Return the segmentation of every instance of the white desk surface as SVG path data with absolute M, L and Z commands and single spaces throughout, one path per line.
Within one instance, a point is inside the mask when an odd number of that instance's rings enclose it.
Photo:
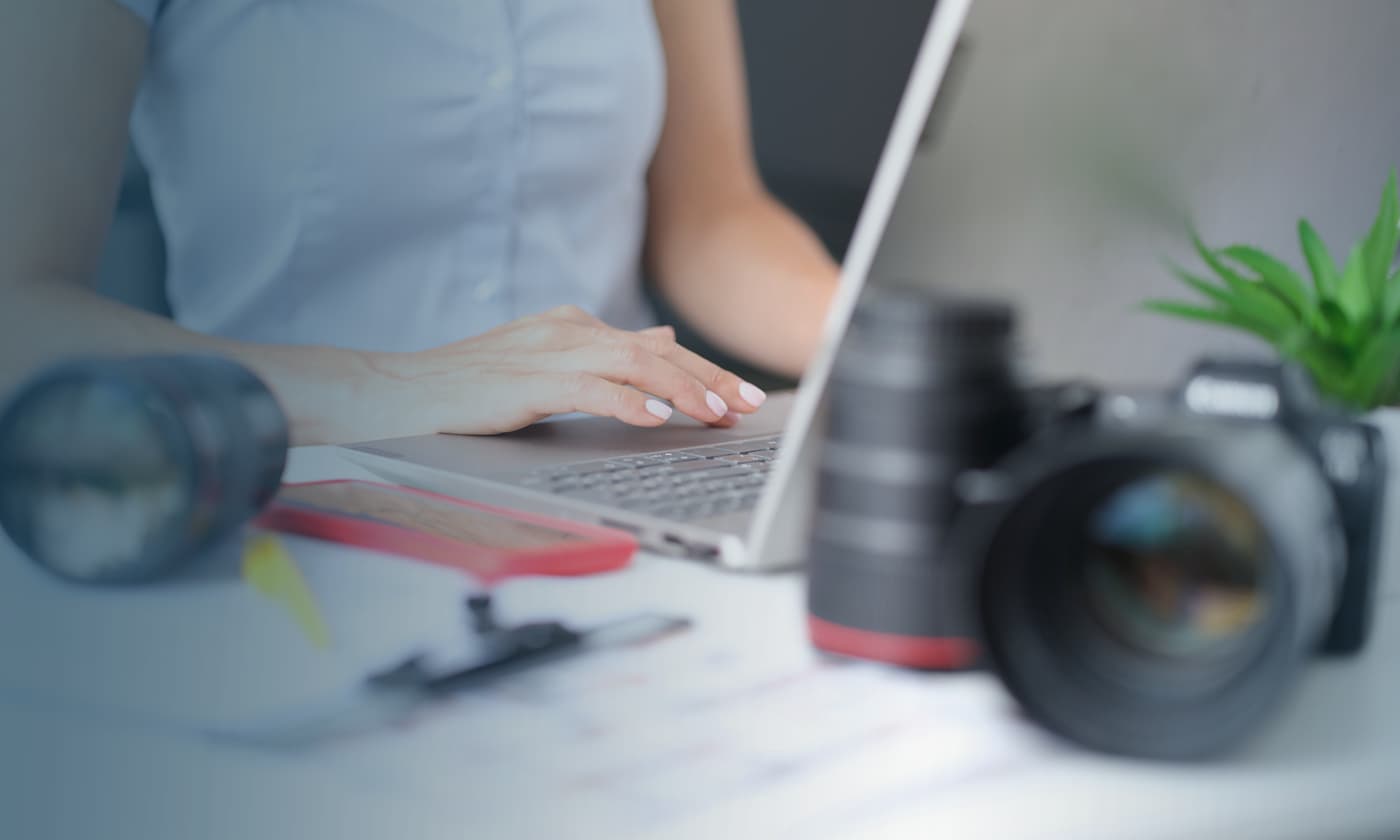
M 835 664 L 815 657 L 803 637 L 801 577 L 738 577 L 682 561 L 642 557 L 626 572 L 594 579 L 513 581 L 497 597 L 505 617 L 549 616 L 584 623 L 639 611 L 676 611 L 698 622 L 690 633 L 638 651 L 591 656 L 521 676 L 510 684 L 462 697 L 400 729 L 309 752 L 281 753 L 211 742 L 192 732 L 210 721 L 325 693 L 429 638 L 456 638 L 464 580 L 451 572 L 309 541 L 289 544 L 329 618 L 336 644 L 330 653 L 312 651 L 282 613 L 244 588 L 227 563 L 154 590 L 96 591 L 62 587 L 34 571 L 6 542 L 0 549 L 0 837 L 219 838 L 286 837 L 999 837 L 1400 837 L 1400 561 L 1389 562 L 1376 636 L 1361 658 L 1317 664 L 1267 733 L 1230 761 L 1182 767 L 1105 759 L 1056 742 L 1023 722 L 991 676 L 916 675 L 864 664 Z M 289 480 L 363 476 L 329 449 L 295 452 Z

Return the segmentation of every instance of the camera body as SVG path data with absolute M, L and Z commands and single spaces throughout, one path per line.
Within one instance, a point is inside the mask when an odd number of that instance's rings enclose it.
M 1196 364 L 1176 388 L 1146 393 L 1108 392 L 1077 383 L 1027 388 L 1016 371 L 1012 311 L 996 302 L 939 299 L 911 290 L 884 290 L 859 307 L 834 369 L 809 555 L 809 636 L 823 651 L 934 671 L 991 666 L 1031 717 L 1071 740 L 1109 752 L 1145 757 L 1198 758 L 1218 754 L 1251 733 L 1278 703 L 1306 660 L 1318 652 L 1346 655 L 1363 648 L 1372 619 L 1387 466 L 1381 431 L 1320 398 L 1304 370 L 1290 364 L 1207 359 Z
M 1371 626 L 1388 464 L 1383 436 L 1375 426 L 1321 399 L 1306 371 L 1288 363 L 1203 358 L 1177 387 L 1164 393 L 1107 393 L 1076 383 L 1044 388 L 1028 393 L 1029 423 L 1028 435 L 990 469 L 958 479 L 967 517 L 983 520 L 970 530 L 984 535 L 990 521 L 1008 516 L 1008 505 L 1049 472 L 1065 468 L 1066 454 L 1081 452 L 1079 441 L 1101 440 L 1094 448 L 1106 455 L 1114 440 L 1127 440 L 1147 457 L 1160 448 L 1165 456 L 1177 444 L 1192 448 L 1208 437 L 1236 443 L 1249 437 L 1284 438 L 1272 444 L 1281 457 L 1268 462 L 1254 460 L 1240 465 L 1258 494 L 1280 493 L 1276 505 L 1291 511 L 1293 520 L 1316 534 L 1322 572 L 1311 591 L 1322 594 L 1328 617 L 1316 645 L 1320 653 L 1346 655 L 1362 649 Z M 1276 481 L 1275 475 L 1291 470 L 1316 471 L 1308 491 Z M 977 535 L 960 538 L 962 552 L 976 551 Z

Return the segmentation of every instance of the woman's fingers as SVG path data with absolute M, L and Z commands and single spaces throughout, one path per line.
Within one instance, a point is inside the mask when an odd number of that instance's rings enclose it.
M 691 373 L 671 360 L 679 348 L 674 339 L 674 331 L 669 326 L 633 332 L 615 329 L 579 311 L 563 308 L 552 311 L 554 319 L 568 332 L 568 343 L 575 348 L 565 354 L 563 365 L 570 369 L 599 375 L 614 382 L 630 386 L 668 401 L 677 409 L 703 423 L 733 425 L 725 417 L 733 411 L 726 400 Z
M 549 407 L 550 413 L 582 412 L 599 416 L 611 417 L 634 426 L 653 427 L 663 425 L 672 415 L 673 409 L 664 402 L 643 392 L 590 373 L 577 372 L 557 377 L 554 398 Z
M 767 395 L 759 388 L 677 343 L 674 329 L 668 326 L 662 326 L 631 333 L 614 331 L 623 336 L 641 337 L 647 349 L 692 375 L 710 392 L 719 396 L 728 411 L 740 414 L 753 412 L 766 401 Z M 732 419 L 725 425 L 732 425 L 738 417 Z
M 600 325 L 604 323 L 580 307 L 571 304 L 555 307 L 545 311 L 536 316 L 542 319 L 563 321 L 583 326 L 593 326 Z
M 574 355 L 574 364 L 580 365 L 582 369 L 620 384 L 629 385 L 668 401 L 677 409 L 703 423 L 712 424 L 722 423 L 730 408 L 723 398 L 709 389 L 693 375 L 662 356 L 667 346 L 623 338 L 596 346 Z
M 676 339 L 675 329 L 668 325 L 662 325 L 641 330 L 639 334 L 665 339 L 674 342 Z
M 688 372 L 712 391 L 720 395 L 732 410 L 739 413 L 752 413 L 766 401 L 767 396 L 762 390 L 695 353 L 677 344 L 664 355 L 669 361 Z
M 740 415 L 731 411 L 724 416 L 721 420 L 715 422 L 711 425 L 717 428 L 731 428 L 737 425 L 740 420 Z
M 762 390 L 677 343 L 674 328 L 665 325 L 631 332 L 610 327 L 594 316 L 575 306 L 561 306 L 541 314 L 542 319 L 565 325 L 569 344 L 577 344 L 578 355 L 571 354 L 572 368 L 601 375 L 614 382 L 632 386 L 670 401 L 676 408 L 702 422 L 723 427 L 734 426 L 740 415 L 756 410 L 767 398 Z

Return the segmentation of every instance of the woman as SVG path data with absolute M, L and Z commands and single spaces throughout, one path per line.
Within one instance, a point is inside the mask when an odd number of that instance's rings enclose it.
M 18 0 L 0 33 L 0 295 L 0 333 L 7 337 L 0 386 L 60 356 L 108 352 L 218 352 L 241 360 L 268 380 L 289 412 L 298 443 L 336 442 L 432 432 L 493 433 L 514 429 L 555 413 L 585 411 L 640 426 L 660 426 L 675 408 L 703 422 L 728 426 L 763 403 L 763 392 L 677 345 L 669 328 L 649 328 L 638 280 L 644 268 L 676 310 L 719 347 L 775 371 L 798 374 L 814 347 L 837 271 L 814 237 L 762 189 L 750 150 L 739 41 L 732 0 L 244 0 Z M 178 325 L 100 298 L 83 288 L 106 228 L 129 123 L 151 178 L 169 254 L 168 290 Z

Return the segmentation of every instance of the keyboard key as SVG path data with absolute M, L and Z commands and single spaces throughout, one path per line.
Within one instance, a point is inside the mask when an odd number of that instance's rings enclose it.
M 757 448 L 761 448 L 759 444 L 751 441 L 729 444 L 720 444 L 715 447 L 724 450 L 729 454 L 742 454 L 746 450 L 752 451 Z
M 647 455 L 645 456 L 626 456 L 612 459 L 608 462 L 617 465 L 621 468 L 633 468 L 658 463 L 654 456 Z
M 700 458 L 713 458 L 720 457 L 734 453 L 730 449 L 717 446 L 710 446 L 691 449 L 683 450 L 685 454 Z
M 715 448 L 727 450 L 728 452 L 740 454 L 759 451 L 769 450 L 776 447 L 778 439 L 766 439 L 739 441 L 717 444 Z
M 581 476 L 599 473 L 605 473 L 625 468 L 623 466 L 614 464 L 609 462 L 590 462 L 588 463 L 578 464 L 565 468 L 564 473 L 568 474 Z
M 672 465 L 669 472 L 674 475 L 721 470 L 732 470 L 733 466 L 726 462 L 711 460 L 699 460 Z
M 665 470 L 672 465 L 664 460 L 658 460 L 636 465 L 632 471 L 640 472 L 648 474 Z

